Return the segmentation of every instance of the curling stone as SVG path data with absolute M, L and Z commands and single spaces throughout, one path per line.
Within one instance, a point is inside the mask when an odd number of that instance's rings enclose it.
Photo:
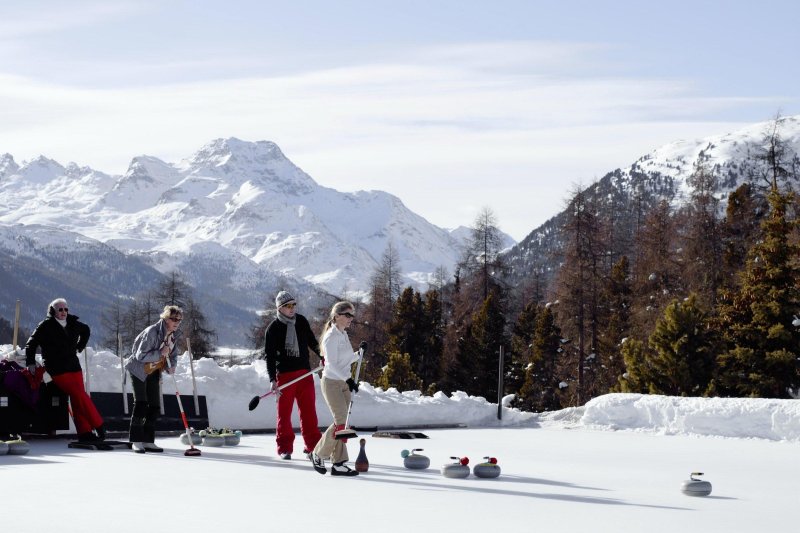
M 426 456 L 415 453 L 424 450 L 422 449 L 413 449 L 409 454 L 409 450 L 402 450 L 401 455 L 404 459 L 404 466 L 408 469 L 427 469 L 430 465 L 430 459 Z
M 201 436 L 194 432 L 194 430 L 190 428 L 191 444 L 193 445 L 197 445 L 201 444 L 202 440 Z M 184 445 L 189 445 L 189 439 L 187 436 L 186 431 L 180 435 L 180 442 Z
M 712 490 L 712 486 L 710 482 L 696 478 L 695 476 L 702 476 L 703 472 L 692 472 L 690 475 L 690 479 L 683 482 L 681 490 L 685 494 L 689 496 L 706 496 L 710 494 Z
M 476 477 L 483 478 L 498 478 L 501 472 L 501 469 L 497 463 L 497 458 L 487 456 L 483 458 L 487 461 L 475 465 L 473 469 L 473 473 Z
M 204 446 L 215 447 L 219 447 L 224 446 L 225 442 L 225 438 L 218 433 L 216 429 L 212 428 L 208 428 L 207 430 L 201 430 L 200 435 L 202 438 L 202 443 Z
M 25 441 L 20 438 L 18 438 L 15 440 L 6 441 L 5 443 L 8 447 L 7 455 L 24 455 L 28 453 L 30 449 L 30 445 Z
M 4 441 L 0 441 L 0 456 L 5 455 L 8 453 L 9 447 Z
M 444 476 L 450 478 L 465 478 L 469 476 L 470 470 L 468 464 L 470 460 L 466 457 L 461 458 L 457 457 L 450 457 L 456 462 L 443 465 L 441 471 Z
M 229 429 L 224 429 L 221 434 L 223 437 L 225 446 L 234 446 L 239 445 L 242 433 L 239 429 L 235 431 Z

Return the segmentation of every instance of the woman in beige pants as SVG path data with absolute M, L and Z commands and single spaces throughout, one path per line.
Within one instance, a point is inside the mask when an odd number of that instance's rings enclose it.
M 335 433 L 344 428 L 352 392 L 357 392 L 358 386 L 351 376 L 351 365 L 359 358 L 359 353 L 353 351 L 346 329 L 354 318 L 354 305 L 349 302 L 338 302 L 333 307 L 323 329 L 322 335 L 321 350 L 325 360 L 325 364 L 321 380 L 321 391 L 333 417 L 333 421 L 315 447 L 311 455 L 311 460 L 315 470 L 321 474 L 326 474 L 325 460 L 332 461 L 331 476 L 354 476 L 359 474 L 345 464 L 349 459 L 345 440 L 335 440 Z

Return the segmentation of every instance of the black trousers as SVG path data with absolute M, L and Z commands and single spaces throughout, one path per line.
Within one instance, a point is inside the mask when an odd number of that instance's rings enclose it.
M 159 388 L 160 370 L 148 375 L 144 381 L 130 374 L 132 384 L 134 401 L 129 433 L 129 442 L 154 443 L 156 423 L 160 414 L 160 393 Z

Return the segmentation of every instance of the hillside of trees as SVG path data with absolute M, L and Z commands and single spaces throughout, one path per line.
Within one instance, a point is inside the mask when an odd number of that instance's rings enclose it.
M 747 165 L 751 176 L 728 196 L 725 211 L 713 191 L 718 190 L 719 170 L 698 161 L 688 182 L 692 193 L 682 205 L 636 197 L 622 203 L 601 186 L 574 191 L 551 236 L 550 257 L 539 259 L 558 265 L 547 272 L 533 268 L 525 279 L 514 278 L 500 253 L 497 220 L 489 207 L 476 217 L 472 237 L 454 273 L 438 272 L 439 281 L 423 293 L 400 285 L 396 253 L 390 244 L 372 278 L 369 301 L 358 303 L 358 318 L 351 328 L 351 339 L 368 339 L 370 350 L 365 379 L 378 386 L 427 392 L 460 390 L 496 401 L 501 346 L 504 352 L 503 395 L 515 394 L 515 406 L 538 412 L 582 404 L 596 396 L 611 392 L 636 392 L 674 395 L 797 398 L 800 394 L 800 259 L 797 186 L 800 181 L 800 161 L 780 136 L 780 119 L 775 120 Z

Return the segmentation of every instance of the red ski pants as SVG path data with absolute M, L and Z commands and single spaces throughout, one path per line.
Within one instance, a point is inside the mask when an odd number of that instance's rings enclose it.
M 81 371 L 60 374 L 55 376 L 51 376 L 56 385 L 69 396 L 75 426 L 78 434 L 90 432 L 93 429 L 103 425 L 103 420 L 90 397 L 85 391 L 83 383 L 83 377 Z
M 277 419 L 276 438 L 278 454 L 287 453 L 292 453 L 295 435 L 292 423 L 292 412 L 295 401 L 297 402 L 300 420 L 300 428 L 306 450 L 312 451 L 321 437 L 316 411 L 316 401 L 314 379 L 312 374 L 296 383 L 282 390 L 277 402 Z M 278 387 L 308 372 L 308 370 L 298 370 L 285 373 L 279 373 L 277 379 Z

